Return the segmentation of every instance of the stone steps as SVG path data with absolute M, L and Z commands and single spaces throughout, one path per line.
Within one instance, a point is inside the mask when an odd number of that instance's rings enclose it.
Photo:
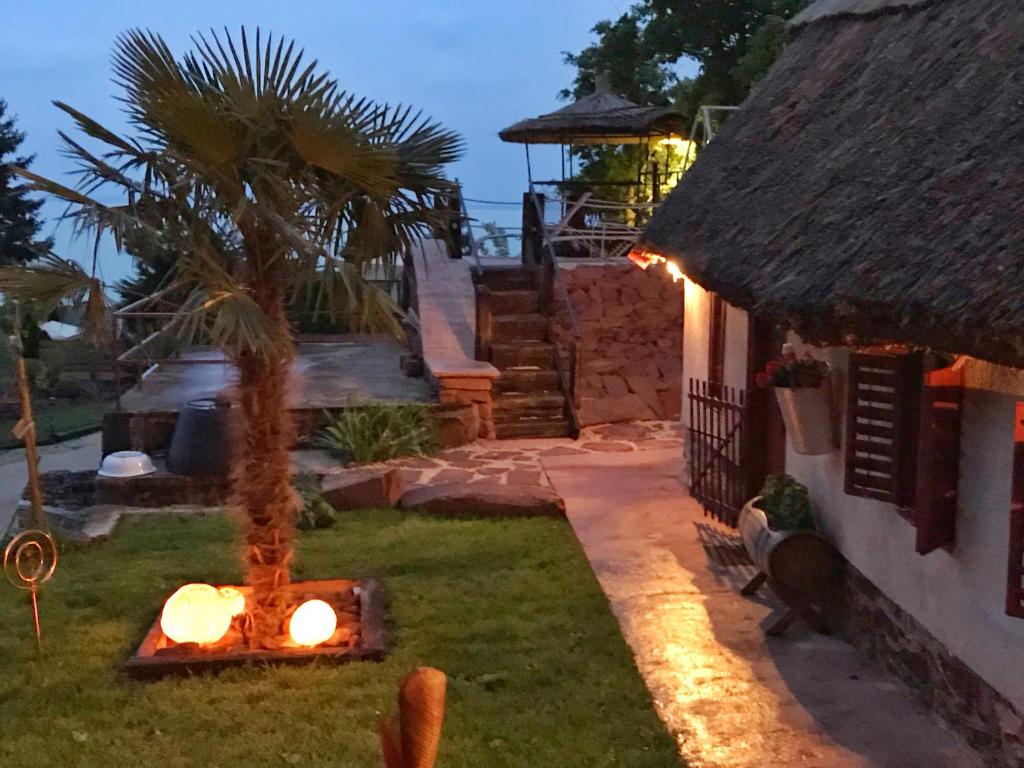
M 485 268 L 478 277 L 478 282 L 493 291 L 518 290 L 531 290 L 536 291 L 536 269 L 519 266 L 517 267 L 505 267 Z
M 536 314 L 539 309 L 539 299 L 536 289 L 515 289 L 513 290 L 493 290 L 490 295 L 490 301 L 492 312 L 496 315 L 515 315 Z
M 530 366 L 548 370 L 554 370 L 555 362 L 555 352 L 553 344 L 543 341 L 522 343 L 508 342 L 499 342 L 492 345 L 491 352 L 491 363 L 501 371 L 513 368 Z
M 558 374 L 554 368 L 524 367 L 512 367 L 501 371 L 501 376 L 495 384 L 495 392 L 500 393 L 525 393 L 547 391 L 561 393 L 561 387 Z
M 493 313 L 492 338 L 490 361 L 501 373 L 492 393 L 492 405 L 496 437 L 502 438 L 567 436 L 570 432 L 566 411 L 566 403 L 555 364 L 555 348 L 549 341 L 550 319 L 539 313 L 540 304 L 535 269 L 522 267 L 485 269 L 478 277 L 479 282 L 490 290 L 490 306 Z
M 549 320 L 541 314 L 516 314 L 500 315 L 496 314 L 493 319 L 493 338 L 495 342 L 513 341 L 518 342 L 541 341 L 548 341 Z
M 565 403 L 564 395 L 559 391 L 554 392 L 510 393 L 503 394 L 495 399 L 493 407 L 495 418 L 505 420 L 508 414 L 558 416 L 562 413 Z
M 571 436 L 568 421 L 564 418 L 550 420 L 534 419 L 528 419 L 512 422 L 495 423 L 495 431 L 497 439 L 534 438 L 554 438 Z

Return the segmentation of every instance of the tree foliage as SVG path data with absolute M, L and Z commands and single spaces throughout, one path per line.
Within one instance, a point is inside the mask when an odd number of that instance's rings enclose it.
M 770 23 L 778 30 L 780 21 L 791 17 L 808 4 L 807 0 L 668 0 L 644 0 L 635 10 L 646 22 L 643 31 L 645 45 L 657 61 L 674 62 L 684 57 L 696 61 L 701 69 L 694 85 L 705 95 L 705 103 L 712 101 L 723 104 L 740 104 L 752 83 L 765 73 L 774 59 L 764 57 L 760 50 L 756 61 L 747 59 L 751 41 L 762 27 Z
M 15 184 L 14 167 L 29 167 L 34 157 L 17 154 L 26 136 L 15 128 L 15 118 L 7 115 L 8 104 L 0 98 L 0 264 L 10 264 L 23 263 L 49 250 L 52 245 L 50 240 L 38 237 L 42 224 L 38 216 L 43 200 L 28 198 L 26 186 Z
M 673 78 L 671 71 L 664 63 L 652 57 L 643 35 L 644 18 L 636 9 L 622 15 L 615 21 L 604 20 L 597 23 L 592 29 L 599 41 L 577 53 L 564 52 L 563 61 L 577 69 L 571 88 L 563 89 L 560 95 L 563 99 L 577 99 L 594 92 L 600 75 L 606 75 L 612 91 L 638 104 L 668 105 L 667 89 Z
M 642 0 L 615 21 L 599 21 L 592 29 L 598 40 L 578 53 L 566 53 L 563 60 L 577 69 L 572 87 L 562 91 L 563 98 L 577 98 L 592 92 L 598 75 L 607 71 L 614 91 L 639 104 L 674 105 L 691 119 L 701 104 L 739 105 L 753 84 L 766 73 L 781 49 L 784 39 L 784 22 L 808 4 L 808 0 Z M 700 66 L 695 78 L 678 79 L 674 67 L 680 60 L 692 60 Z

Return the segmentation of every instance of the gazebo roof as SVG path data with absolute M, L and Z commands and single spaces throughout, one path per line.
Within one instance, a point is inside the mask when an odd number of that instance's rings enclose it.
M 1021 196 L 1024 143 L 1023 60 L 1024 6 L 1017 0 L 820 0 L 793 21 L 793 37 L 772 68 L 655 213 L 642 237 L 643 247 L 680 260 L 689 277 L 740 307 L 787 317 L 804 338 L 825 342 L 901 341 L 1024 368 L 1024 207 Z
M 529 144 L 623 144 L 636 143 L 652 137 L 682 136 L 687 134 L 683 114 L 669 107 L 640 106 L 616 94 L 599 90 L 551 113 L 520 121 L 499 132 L 502 141 Z

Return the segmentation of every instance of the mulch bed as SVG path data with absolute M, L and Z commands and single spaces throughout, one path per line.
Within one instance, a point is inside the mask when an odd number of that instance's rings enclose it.
M 275 650 L 252 650 L 246 646 L 241 630 L 236 625 L 217 643 L 203 647 L 192 644 L 177 645 L 162 633 L 158 616 L 148 631 L 137 651 L 121 667 L 133 679 L 152 680 L 167 676 L 219 671 L 227 668 L 256 664 L 307 664 L 318 660 L 339 663 L 361 660 L 382 660 L 386 651 L 385 602 L 382 586 L 376 579 L 352 580 L 337 579 L 296 582 L 284 588 L 297 596 L 296 601 L 319 598 L 334 606 L 339 620 L 339 627 L 331 641 L 315 647 L 285 646 Z M 242 586 L 236 588 L 248 597 L 251 588 Z

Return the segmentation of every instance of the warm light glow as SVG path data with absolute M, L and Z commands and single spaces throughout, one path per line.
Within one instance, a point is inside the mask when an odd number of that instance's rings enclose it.
M 209 584 L 186 584 L 178 590 L 165 602 L 160 621 L 161 630 L 168 638 L 177 643 L 197 643 L 203 645 L 215 643 L 227 633 L 232 620 L 232 600 L 226 600 L 216 588 Z
M 323 600 L 314 599 L 307 601 L 300 605 L 291 618 L 289 625 L 289 631 L 291 638 L 296 644 L 309 647 L 318 645 L 330 639 L 334 633 L 337 626 L 337 617 L 332 607 Z
M 681 136 L 671 135 L 658 140 L 659 146 L 664 146 L 681 147 L 690 143 L 688 140 L 684 139 Z
M 674 261 L 668 259 L 656 253 L 636 249 L 632 249 L 628 254 L 628 258 L 641 269 L 646 270 L 651 266 L 657 264 L 664 264 L 666 270 L 672 278 L 673 282 L 677 282 L 684 279 L 685 275 L 679 265 Z
M 219 587 L 218 593 L 222 599 L 227 602 L 232 618 L 245 613 L 246 607 L 245 597 L 241 591 L 234 587 Z

